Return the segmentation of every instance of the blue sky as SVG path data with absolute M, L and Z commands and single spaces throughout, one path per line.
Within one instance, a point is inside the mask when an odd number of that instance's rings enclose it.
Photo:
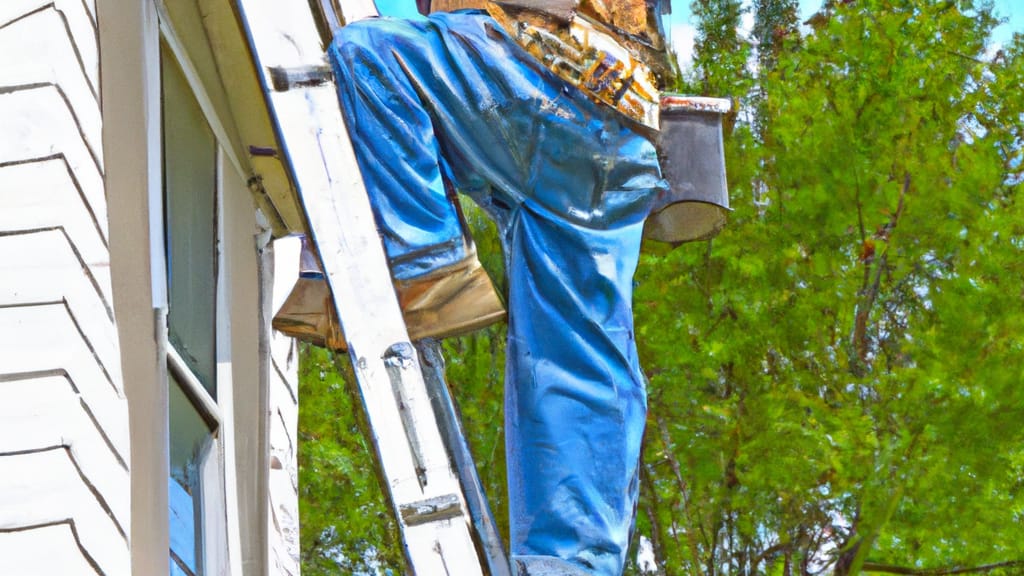
M 1020 7 L 1021 0 L 994 0 L 997 16 L 1008 18 L 1008 22 L 997 29 L 993 39 L 997 43 L 1003 43 L 1009 40 L 1013 32 L 1024 32 L 1024 7 Z M 692 43 L 692 26 L 690 22 L 690 0 L 673 0 L 673 9 L 670 24 L 674 30 L 674 41 L 679 52 L 684 54 L 689 51 L 683 44 Z M 417 14 L 414 0 L 377 0 L 377 4 L 381 12 L 389 15 L 411 17 Z M 817 11 L 822 4 L 822 0 L 801 0 L 802 15 L 804 20 Z M 1019 6 L 1015 11 L 1011 6 L 1015 3 Z

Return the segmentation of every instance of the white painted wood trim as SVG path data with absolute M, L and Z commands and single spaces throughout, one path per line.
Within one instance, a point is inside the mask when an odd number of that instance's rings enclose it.
M 203 385 L 193 373 L 174 346 L 168 342 L 166 346 L 166 355 L 168 366 L 182 387 L 184 392 L 192 402 L 198 411 L 213 429 L 218 429 L 222 422 L 222 417 L 220 408 Z
M 233 336 L 230 307 L 230 296 L 234 281 L 229 264 L 231 258 L 235 258 L 227 236 L 225 198 L 227 194 L 235 193 L 246 194 L 247 190 L 232 191 L 231 185 L 239 186 L 246 181 L 242 173 L 229 174 L 226 170 L 234 170 L 226 160 L 226 151 L 220 145 L 217 156 L 218 193 L 217 198 L 218 221 L 217 226 L 219 254 L 218 263 L 216 344 L 218 400 L 222 425 L 219 432 L 221 448 L 220 464 L 223 476 L 226 545 L 225 574 L 242 576 L 242 564 L 236 443 L 236 430 L 234 412 L 235 387 L 231 348 Z M 250 246 L 234 247 L 244 249 Z
M 215 433 L 201 452 L 197 459 L 201 466 L 200 470 L 202 491 L 201 498 L 201 508 L 204 512 L 202 533 L 203 545 L 203 563 L 204 573 L 213 576 L 225 576 L 229 574 L 229 565 L 226 528 L 227 520 L 225 504 L 223 444 L 219 433 Z
M 147 26 L 143 28 L 142 52 L 143 110 L 146 119 L 144 144 L 147 156 L 146 167 L 149 227 L 152 303 L 152 308 L 166 311 L 169 302 L 165 248 L 166 235 L 163 208 L 164 204 L 162 146 L 162 84 L 159 28 L 160 20 L 156 5 L 150 0 L 141 0 Z M 166 321 L 162 330 L 166 331 Z
M 164 251 L 162 214 L 154 208 L 162 205 L 162 162 L 160 148 L 160 97 L 159 30 L 155 6 L 149 1 L 97 0 L 102 63 L 101 88 L 104 117 L 103 147 L 107 161 L 106 184 L 109 201 L 112 277 L 116 289 L 113 294 L 122 352 L 122 365 L 130 415 L 132 469 L 131 482 L 131 567 L 118 574 L 166 576 L 168 572 L 168 502 L 167 493 L 169 449 L 167 371 L 165 358 L 158 348 L 157 333 L 166 327 L 166 282 L 163 259 L 153 259 Z
M 246 173 L 240 160 L 234 150 L 226 128 L 218 115 L 206 89 L 185 47 L 180 40 L 172 25 L 165 6 L 162 0 L 152 0 L 155 4 L 159 15 L 160 31 L 164 40 L 181 67 L 201 109 L 218 142 L 234 168 L 240 174 Z

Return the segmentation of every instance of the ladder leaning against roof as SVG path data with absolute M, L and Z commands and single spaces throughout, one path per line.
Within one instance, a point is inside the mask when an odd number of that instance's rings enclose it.
M 435 342 L 418 350 L 410 343 L 364 186 L 341 113 L 336 90 L 324 58 L 325 46 L 342 20 L 349 22 L 377 14 L 372 0 L 349 0 L 339 6 L 337 0 L 309 0 L 314 13 L 298 8 L 304 4 L 277 0 L 234 0 L 249 41 L 307 219 L 310 234 L 318 248 L 336 309 L 347 339 L 379 463 L 401 531 L 410 570 L 422 576 L 487 574 L 505 576 L 510 572 L 445 384 L 441 358 Z

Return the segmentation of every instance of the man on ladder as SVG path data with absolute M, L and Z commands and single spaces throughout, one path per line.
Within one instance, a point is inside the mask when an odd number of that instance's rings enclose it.
M 664 3 L 639 0 L 538 1 L 481 2 L 483 9 L 433 13 L 425 22 L 372 18 L 343 27 L 328 50 L 345 118 L 411 337 L 442 337 L 478 328 L 504 317 L 502 305 L 477 260 L 452 198 L 454 189 L 467 194 L 498 223 L 505 253 L 509 326 L 506 395 L 506 437 L 513 573 L 528 575 L 617 575 L 622 573 L 636 510 L 640 450 L 646 412 L 646 385 L 637 360 L 631 305 L 633 273 L 637 265 L 645 218 L 665 203 L 668 194 L 653 141 L 658 125 L 658 83 L 669 71 L 660 24 Z M 277 330 L 336 349 L 346 345 L 327 299 L 327 288 L 312 268 L 306 272 L 273 323 Z

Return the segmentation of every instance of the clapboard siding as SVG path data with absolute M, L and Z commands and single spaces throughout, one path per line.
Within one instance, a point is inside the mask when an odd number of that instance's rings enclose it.
M 9 532 L 0 532 L 0 555 L 5 569 L 8 573 L 20 576 L 94 576 L 104 574 L 92 558 L 79 542 L 75 525 L 69 521 L 62 522 L 25 528 Z M 49 553 L 52 549 L 61 550 L 61 554 Z
M 68 20 L 52 6 L 43 9 L 29 17 L 16 20 L 3 27 L 3 33 L 0 37 L 0 49 L 7 53 L 12 49 L 18 50 L 19 57 L 8 59 L 3 65 L 6 84 L 10 85 L 48 82 L 62 86 L 71 102 L 98 101 L 97 69 L 85 66 L 73 36 L 48 34 L 47 30 L 67 28 Z M 98 125 L 99 109 L 91 112 L 84 106 L 81 111 L 84 117 L 95 116 L 88 125 Z
M 121 533 L 128 517 L 127 501 L 119 496 L 129 490 L 129 478 L 125 461 L 121 458 L 99 426 L 97 420 L 66 377 L 52 376 L 32 379 L 30 388 L 25 380 L 11 380 L 0 383 L 0 447 L 0 454 L 26 453 L 51 448 L 65 448 L 87 482 L 96 489 L 97 497 L 102 506 L 110 511 Z M 53 426 L 54 421 L 62 422 L 60 427 Z
M 103 575 L 125 575 L 130 573 L 125 539 L 108 508 L 95 497 L 96 489 L 83 474 L 68 449 L 60 446 L 42 448 L 38 451 L 0 456 L 0 505 L 3 511 L 0 523 L 0 540 L 20 529 L 63 522 L 74 522 L 81 547 L 93 558 Z M 55 550 L 51 545 L 36 551 L 40 554 L 71 554 L 82 553 L 80 549 Z
M 270 435 L 271 467 L 269 480 L 271 521 L 270 526 L 270 557 L 272 573 L 282 576 L 299 576 L 298 458 L 298 352 L 295 340 L 275 331 L 271 333 L 270 350 Z M 272 306 L 276 312 L 289 293 L 298 275 L 299 243 L 294 237 L 274 242 L 274 261 Z
M 90 339 L 90 333 L 102 332 L 103 324 L 110 324 L 97 314 L 90 315 L 100 321 L 99 326 L 83 323 L 76 315 L 70 303 L 80 298 L 80 294 L 68 299 L 0 305 L 0 379 L 8 379 L 16 375 L 42 373 L 66 373 L 103 424 L 105 432 L 125 460 L 128 453 L 128 440 L 122 384 L 115 369 L 108 369 L 105 360 L 114 360 L 110 355 L 116 346 L 116 340 L 104 342 L 98 338 Z M 4 246 L 16 237 L 0 237 L 0 254 L 5 254 Z M 12 278 L 21 271 L 15 268 L 13 273 L 3 273 L 4 278 Z M 38 291 L 45 295 L 51 286 Z M 73 290 L 73 283 L 66 287 Z
M 294 341 L 274 332 L 272 348 L 272 367 L 270 377 L 270 406 L 271 410 L 270 435 L 271 465 L 269 482 L 271 519 L 270 526 L 270 551 L 273 573 L 282 576 L 298 576 L 299 567 L 297 436 L 298 403 L 294 392 L 297 381 L 297 357 Z
M 0 85 L 0 126 L 4 126 L 4 138 L 0 139 L 0 164 L 5 166 L 36 161 L 59 154 L 63 156 L 78 183 L 92 213 L 99 224 L 105 238 L 107 233 L 107 213 L 102 171 L 97 150 L 86 144 L 86 128 L 81 125 L 72 105 L 59 85 Z M 97 127 L 94 137 L 99 138 L 101 127 Z M 0 84 L 4 80 L 0 74 Z
M 64 157 L 59 155 L 5 166 L 0 163 L 0 227 L 1 232 L 8 235 L 32 230 L 57 229 L 67 237 L 67 243 L 87 269 L 87 274 L 101 298 L 105 308 L 112 314 L 111 286 L 108 248 L 102 224 L 90 209 L 82 188 Z
M 98 488 L 95 497 L 116 513 L 121 527 L 128 525 L 128 471 L 126 467 L 128 448 L 127 421 L 123 399 L 109 376 L 97 360 L 95 351 L 86 340 L 66 301 L 20 306 L 0 307 L 0 395 L 4 423 L 0 428 L 5 439 L 0 444 L 0 457 L 56 446 L 67 447 L 83 458 L 80 467 L 97 479 L 92 483 Z M 52 396 L 54 378 L 64 381 L 75 398 Z M 0 488 L 0 524 L 7 518 L 6 495 Z M 74 495 L 54 494 L 50 496 L 72 507 Z M 21 420 L 20 424 L 12 424 L 15 414 Z M 25 420 L 33 413 L 32 422 Z M 20 431 L 15 437 L 7 434 Z
M 97 26 L 97 21 L 96 4 L 95 0 L 81 0 L 81 2 L 86 8 L 88 12 L 94 26 Z
M 0 296 L 3 300 L 3 306 L 28 306 L 59 301 L 64 302 L 84 341 L 118 393 L 122 392 L 119 374 L 120 361 L 117 337 L 109 310 L 105 305 L 95 279 L 79 255 L 75 253 L 74 246 L 62 229 L 45 229 L 37 231 L 0 236 L 0 258 L 9 272 L 0 279 Z
M 44 68 L 78 65 L 87 76 L 94 94 L 98 91 L 99 70 L 97 29 L 94 11 L 89 10 L 93 3 L 80 0 L 4 0 L 0 5 L 0 30 L 24 22 L 32 22 L 41 15 L 45 15 L 48 27 L 41 30 L 40 36 L 56 42 L 64 42 L 68 39 L 73 41 L 71 46 L 74 51 L 73 60 L 61 61 L 51 57 L 49 65 Z M 49 21 L 49 15 L 59 18 L 58 22 Z M 25 39 L 29 43 L 39 39 Z M 16 67 L 18 63 L 8 63 Z M 20 54 L 29 57 L 27 53 Z
M 121 374 L 121 361 L 112 300 L 100 105 L 97 19 L 93 0 L 2 0 L 0 8 L 0 118 L 4 133 L 0 141 L 0 556 L 4 573 L 27 575 L 74 574 L 116 576 L 130 574 L 130 490 L 128 417 Z

